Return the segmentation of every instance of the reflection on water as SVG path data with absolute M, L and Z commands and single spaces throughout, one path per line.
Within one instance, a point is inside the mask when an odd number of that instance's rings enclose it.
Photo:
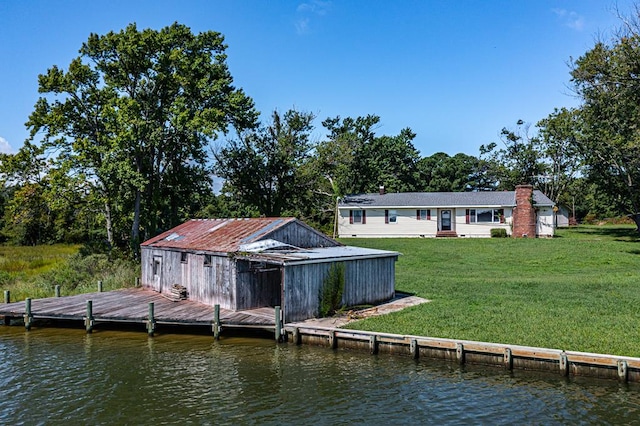
M 268 339 L 228 338 L 215 342 L 211 336 L 165 335 L 148 338 L 144 332 L 99 331 L 88 335 L 77 329 L 35 329 L 26 333 L 22 327 L 0 327 L 0 424 L 257 424 L 341 424 L 456 423 L 615 424 L 640 422 L 640 388 L 636 385 L 622 385 L 615 382 L 566 380 L 553 375 L 537 376 L 517 372 L 513 375 L 499 369 L 461 368 L 454 364 L 390 356 L 303 346 L 277 345 Z

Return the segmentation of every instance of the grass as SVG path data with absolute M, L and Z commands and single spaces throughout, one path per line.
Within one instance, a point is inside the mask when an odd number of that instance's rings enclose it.
M 432 302 L 395 313 L 352 323 L 349 328 L 395 333 L 491 342 L 633 356 L 640 356 L 640 327 L 636 326 L 640 318 L 640 239 L 633 226 L 584 226 L 560 231 L 555 239 L 343 239 L 345 244 L 398 251 L 403 254 L 396 265 L 396 289 L 426 298 Z
M 52 297 L 55 293 L 55 285 L 60 285 L 62 295 L 69 295 L 97 291 L 97 282 L 102 281 L 104 291 L 131 286 L 135 281 L 135 277 L 139 275 L 139 267 L 130 262 L 119 259 L 109 259 L 106 255 L 96 254 L 85 256 L 80 255 L 80 245 L 47 245 L 45 246 L 0 246 L 0 290 L 9 290 L 11 294 L 11 301 L 19 301 L 29 297 L 35 298 Z

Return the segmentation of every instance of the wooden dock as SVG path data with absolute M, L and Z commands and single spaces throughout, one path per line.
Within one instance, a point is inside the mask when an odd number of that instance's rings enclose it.
M 87 324 L 87 318 L 93 322 L 87 326 L 99 323 L 136 323 L 157 325 L 212 326 L 216 323 L 216 307 L 188 300 L 173 301 L 152 290 L 136 288 L 131 288 L 113 291 L 89 293 L 69 296 L 30 300 L 30 310 L 27 301 L 0 304 L 0 319 L 4 319 L 4 323 L 9 324 L 13 319 L 40 320 L 79 321 Z M 271 307 L 234 312 L 226 309 L 219 309 L 219 325 L 223 327 L 244 328 L 257 328 L 274 331 L 275 325 L 275 309 Z

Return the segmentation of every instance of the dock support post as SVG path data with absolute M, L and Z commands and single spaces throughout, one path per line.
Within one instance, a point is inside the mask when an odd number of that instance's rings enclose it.
M 138 287 L 140 287 L 140 277 L 135 277 L 135 285 L 136 289 Z
M 465 360 L 465 358 L 464 347 L 462 343 L 457 343 L 456 346 L 456 358 L 458 362 L 460 365 L 464 364 Z
M 98 282 L 98 292 L 103 292 L 103 283 L 100 279 Z
M 370 353 L 375 355 L 378 351 L 378 346 L 377 335 L 374 334 L 370 336 Z
M 55 288 L 55 297 L 59 297 L 61 296 L 60 289 L 60 285 L 56 285 Z
M 567 376 L 569 372 L 568 364 L 568 360 L 567 356 L 565 352 L 560 353 L 559 364 L 559 370 L 562 376 Z
M 337 343 L 336 334 L 335 330 L 330 330 L 332 331 L 329 331 L 328 339 L 329 347 L 332 349 L 336 349 L 337 347 Z
M 93 329 L 94 323 L 92 308 L 92 300 L 88 300 L 86 306 L 85 328 L 87 333 L 91 333 Z
M 148 307 L 148 311 L 147 330 L 149 337 L 153 337 L 155 330 L 156 322 L 155 324 L 154 313 L 154 302 L 149 302 Z
M 294 327 L 292 335 L 292 339 L 294 344 L 296 345 L 300 345 L 301 342 L 300 331 L 298 327 Z
M 10 292 L 9 290 L 5 290 L 4 293 L 4 303 L 6 304 L 10 303 Z
M 276 305 L 275 310 L 275 339 L 278 343 L 282 341 L 282 324 L 281 311 L 281 307 Z
M 410 354 L 411 352 L 413 358 L 416 359 L 420 358 L 419 357 L 419 346 L 417 340 L 418 339 L 411 339 L 410 342 Z
M 505 348 L 504 353 L 504 358 L 503 358 L 505 367 L 508 371 L 513 369 L 513 363 L 512 352 L 510 348 Z
M 31 328 L 31 327 L 33 320 L 31 301 L 32 301 L 31 298 L 26 298 L 25 301 L 25 311 L 24 318 L 25 328 L 28 332 Z
M 221 329 L 220 318 L 220 306 L 221 305 L 218 304 L 214 305 L 214 318 L 213 327 L 214 339 L 219 341 Z
M 618 360 L 617 364 L 617 368 L 619 380 L 623 382 L 623 383 L 627 383 L 628 379 L 628 366 L 627 361 L 623 360 Z

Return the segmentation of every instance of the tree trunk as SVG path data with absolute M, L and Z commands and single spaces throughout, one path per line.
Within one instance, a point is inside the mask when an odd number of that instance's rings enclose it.
M 105 202 L 105 218 L 106 224 L 105 222 L 108 243 L 110 249 L 112 248 L 114 244 L 113 233 L 113 226 L 112 219 L 111 210 L 110 206 L 108 202 Z
M 139 256 L 140 232 L 140 213 L 141 197 L 140 190 L 136 188 L 134 210 L 134 214 L 132 226 L 131 231 L 131 247 L 133 255 L 135 260 L 138 260 Z
M 635 213 L 630 215 L 632 219 L 633 219 L 635 223 L 637 228 L 636 229 L 637 232 L 640 233 L 640 213 L 636 213 L 638 212 Z

